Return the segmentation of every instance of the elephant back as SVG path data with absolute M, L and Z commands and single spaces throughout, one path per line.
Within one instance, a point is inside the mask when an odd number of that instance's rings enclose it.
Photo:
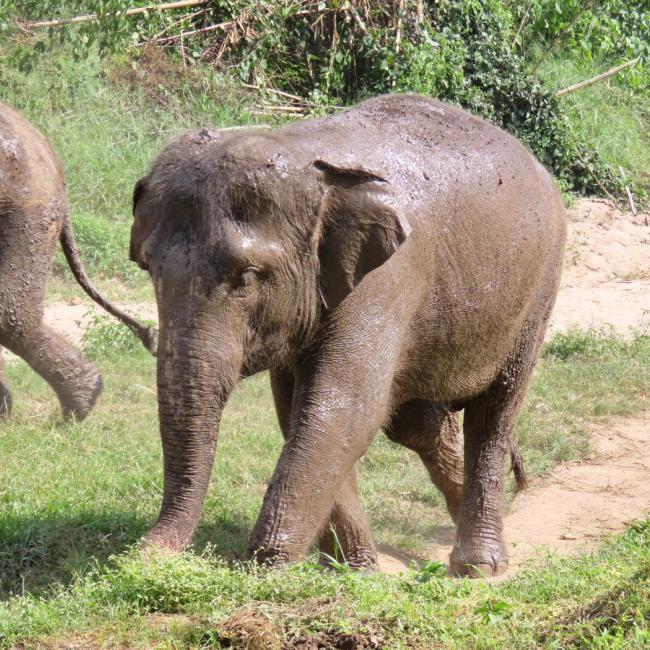
M 51 203 L 53 199 L 64 200 L 65 190 L 61 162 L 45 136 L 19 113 L 5 104 L 0 103 L 0 203 L 9 203 L 25 209 Z

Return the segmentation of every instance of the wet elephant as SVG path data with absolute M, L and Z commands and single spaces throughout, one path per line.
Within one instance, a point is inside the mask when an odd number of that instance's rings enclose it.
M 8 106 L 0 104 L 0 347 L 0 414 L 9 414 L 12 404 L 12 397 L 3 372 L 2 347 L 7 348 L 21 357 L 52 386 L 58 397 L 65 414 L 82 419 L 88 414 L 101 390 L 101 377 L 96 368 L 84 358 L 78 349 L 43 323 L 43 301 L 47 277 L 54 255 L 57 241 L 61 242 L 64 253 L 76 279 L 93 299 L 133 330 L 152 351 L 155 345 L 155 331 L 140 324 L 104 299 L 94 288 L 81 265 L 71 225 L 65 183 L 61 163 L 45 137 L 23 117 Z
M 273 131 L 204 131 L 182 135 L 165 148 L 135 188 L 131 257 L 152 276 L 161 325 L 157 375 L 160 426 L 164 453 L 164 492 L 161 513 L 145 542 L 179 550 L 188 545 L 202 511 L 223 407 L 239 379 L 269 368 L 285 443 L 248 548 L 258 560 L 278 564 L 300 559 L 319 536 L 327 548 L 327 531 L 333 527 L 352 566 L 371 566 L 376 558 L 368 525 L 359 502 L 354 467 L 379 429 L 418 453 L 445 495 L 458 527 L 449 565 L 455 574 L 496 574 L 506 569 L 508 554 L 502 535 L 502 488 L 513 425 L 537 356 L 557 290 L 566 230 L 562 201 L 550 175 L 518 141 L 500 129 L 457 108 L 419 96 L 395 95 L 374 98 L 332 117 L 302 121 Z M 457 412 L 463 408 L 463 444 L 459 444 Z M 462 490 L 457 468 L 464 465 Z

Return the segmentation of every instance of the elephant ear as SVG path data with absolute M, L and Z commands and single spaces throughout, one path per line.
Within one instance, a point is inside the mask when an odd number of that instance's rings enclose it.
M 147 188 L 147 176 L 138 180 L 134 188 L 133 197 L 133 213 L 134 219 L 131 230 L 131 234 L 129 250 L 129 259 L 137 263 L 142 269 L 147 270 L 147 266 L 142 255 L 142 248 L 144 243 L 152 233 L 155 227 L 155 221 L 152 214 L 149 214 L 145 208 Z
M 322 179 L 327 189 L 320 212 L 320 238 L 318 249 L 320 268 L 319 280 L 321 297 L 326 309 L 333 309 L 357 286 L 366 275 L 387 261 L 397 250 L 410 234 L 411 228 L 408 222 L 396 204 L 392 195 L 389 182 L 379 174 L 360 167 L 340 167 L 321 160 L 316 160 L 313 165 L 322 175 Z

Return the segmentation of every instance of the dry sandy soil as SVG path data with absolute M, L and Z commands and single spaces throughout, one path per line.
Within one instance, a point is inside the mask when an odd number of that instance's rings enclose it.
M 505 519 L 505 537 L 510 553 L 509 575 L 548 552 L 560 554 L 571 554 L 590 551 L 597 542 L 609 534 L 623 531 L 635 519 L 650 511 L 650 412 L 644 412 L 641 416 L 632 418 L 615 418 L 593 425 L 591 440 L 592 451 L 588 458 L 560 464 L 545 478 L 536 482 L 514 500 Z M 440 531 L 427 549 L 427 559 L 446 563 L 454 540 L 454 530 L 451 526 Z M 406 570 L 411 559 L 384 546 L 379 554 L 380 569 L 387 573 L 399 573 Z
M 613 420 L 592 425 L 592 457 L 581 461 L 561 464 L 552 473 L 514 501 L 506 518 L 506 537 L 511 550 L 511 568 L 516 570 L 532 558 L 539 557 L 542 548 L 560 554 L 587 550 L 605 534 L 623 530 L 630 521 L 650 511 L 650 411 L 639 417 Z M 625 213 L 600 200 L 581 200 L 569 212 L 569 233 L 561 287 L 548 334 L 574 326 L 583 328 L 611 325 L 623 334 L 650 324 L 650 228 L 644 222 L 650 216 Z M 91 311 L 87 305 L 54 304 L 47 307 L 45 319 L 54 327 L 78 342 Z M 432 542 L 429 555 L 431 559 L 446 561 L 453 541 L 453 529 L 448 528 Z M 407 566 L 408 559 L 384 548 L 380 560 L 382 569 L 388 572 L 399 572 Z M 155 306 L 150 304 L 122 305 L 134 314 L 155 319 Z

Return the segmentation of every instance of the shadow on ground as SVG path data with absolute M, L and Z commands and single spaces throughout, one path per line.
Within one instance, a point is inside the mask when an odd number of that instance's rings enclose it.
M 69 585 L 75 576 L 85 573 L 94 567 L 100 568 L 109 562 L 110 556 L 125 552 L 138 541 L 153 523 L 153 518 L 124 512 L 98 512 L 87 510 L 70 517 L 56 514 L 36 517 L 0 516 L 0 601 L 19 595 L 43 595 L 55 588 Z M 250 528 L 230 521 L 216 521 L 212 520 L 199 528 L 193 550 L 199 554 L 208 544 L 215 554 L 227 560 L 240 559 L 245 553 Z

